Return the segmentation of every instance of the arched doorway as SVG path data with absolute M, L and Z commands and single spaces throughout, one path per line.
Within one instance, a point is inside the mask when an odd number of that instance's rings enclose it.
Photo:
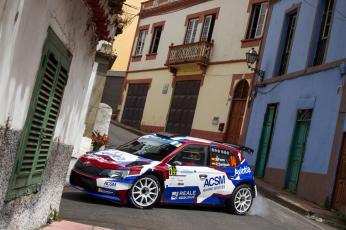
M 245 80 L 241 80 L 236 86 L 233 97 L 232 102 L 232 106 L 229 117 L 227 130 L 226 141 L 227 143 L 236 144 L 240 144 L 240 134 L 244 118 L 249 90 L 249 85 L 247 81 Z

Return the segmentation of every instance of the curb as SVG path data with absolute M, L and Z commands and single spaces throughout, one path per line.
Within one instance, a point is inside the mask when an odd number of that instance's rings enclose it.
M 308 218 L 312 220 L 317 222 L 326 224 L 333 227 L 341 229 L 346 229 L 346 223 L 343 222 L 341 218 L 337 217 L 332 211 L 330 216 L 322 215 L 300 205 L 300 204 L 289 199 L 279 193 L 265 187 L 260 184 L 262 183 L 258 183 L 257 186 L 259 192 L 265 197 L 278 203 L 287 208 Z
M 126 125 L 114 120 L 111 120 L 111 123 L 114 125 L 124 129 L 134 134 L 141 136 L 148 134 L 148 133 L 137 129 L 130 126 Z

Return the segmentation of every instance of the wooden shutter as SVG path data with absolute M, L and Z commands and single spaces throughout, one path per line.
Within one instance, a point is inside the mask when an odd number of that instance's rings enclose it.
M 22 135 L 20 147 L 17 156 L 15 168 L 12 176 L 8 193 L 7 200 L 38 191 L 42 182 L 42 176 L 46 167 L 54 134 L 56 124 L 68 76 L 68 71 L 70 60 L 70 56 L 68 52 L 54 33 L 49 29 L 47 40 L 44 49 L 39 72 L 34 90 L 30 107 L 28 113 L 25 127 Z

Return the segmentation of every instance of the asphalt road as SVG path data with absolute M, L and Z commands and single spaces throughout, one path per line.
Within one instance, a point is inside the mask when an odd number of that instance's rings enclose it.
M 66 220 L 108 228 L 119 230 L 178 230 L 182 229 L 187 230 L 226 230 L 235 229 L 250 230 L 254 229 L 259 230 L 289 229 L 290 230 L 308 230 L 333 229 L 333 228 L 311 220 L 292 211 L 274 202 L 260 196 L 256 198 L 250 213 L 246 216 L 236 216 L 226 213 L 222 207 L 207 207 L 185 206 L 162 205 L 150 210 L 141 210 L 103 200 L 89 196 L 71 188 L 65 188 L 62 198 L 60 209 L 61 217 Z M 136 136 L 111 124 L 109 135 L 113 144 L 118 145 L 128 141 L 136 137 Z

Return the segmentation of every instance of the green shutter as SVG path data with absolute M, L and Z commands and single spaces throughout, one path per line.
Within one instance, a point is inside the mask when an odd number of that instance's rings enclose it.
M 54 134 L 56 124 L 58 117 L 63 96 L 68 77 L 68 72 L 71 56 L 53 31 L 49 29 L 47 39 L 43 51 L 42 59 L 35 86 L 31 102 L 21 140 L 19 151 L 17 155 L 15 167 L 13 171 L 7 196 L 7 201 L 23 195 L 34 193 L 38 191 L 42 182 L 42 176 L 46 167 Z

